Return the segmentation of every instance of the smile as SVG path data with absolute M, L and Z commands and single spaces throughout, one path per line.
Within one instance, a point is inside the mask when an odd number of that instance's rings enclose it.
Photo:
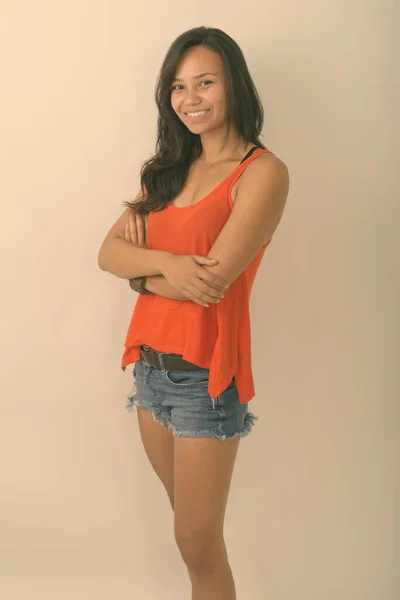
M 206 109 L 208 110 L 194 112 L 184 113 L 185 115 L 191 119 L 195 119 L 196 120 L 200 119 L 204 116 L 209 113 L 211 109 Z

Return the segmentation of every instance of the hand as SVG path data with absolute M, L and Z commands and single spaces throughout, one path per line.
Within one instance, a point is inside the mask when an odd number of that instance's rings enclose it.
M 125 226 L 125 240 L 131 243 L 136 246 L 147 249 L 147 229 L 148 215 L 139 215 L 130 211 L 128 217 L 128 221 Z
M 163 273 L 169 283 L 189 299 L 203 306 L 209 306 L 208 302 L 215 303 L 220 301 L 224 296 L 224 292 L 228 285 L 224 279 L 203 269 L 201 265 L 210 266 L 214 266 L 218 260 L 198 255 L 176 255 L 171 253 L 166 260 Z

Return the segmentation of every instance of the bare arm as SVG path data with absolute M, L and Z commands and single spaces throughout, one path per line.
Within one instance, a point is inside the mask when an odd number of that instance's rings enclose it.
M 234 207 L 229 218 L 212 247 L 208 255 L 218 260 L 218 264 L 204 267 L 207 272 L 218 274 L 230 285 L 256 256 L 261 247 L 269 243 L 282 217 L 289 191 L 289 173 L 285 164 L 272 154 L 265 154 L 252 163 L 242 175 Z M 150 291 L 161 292 L 163 284 L 161 277 L 148 277 L 146 286 Z
M 174 285 L 168 280 L 171 275 L 171 271 L 165 272 L 165 269 L 170 267 L 175 263 L 175 269 L 183 273 L 188 264 L 181 261 L 188 258 L 193 261 L 189 268 L 193 269 L 193 262 L 202 265 L 212 266 L 216 261 L 209 257 L 205 257 L 197 255 L 185 256 L 177 256 L 169 252 L 169 258 L 165 264 L 165 268 L 163 274 L 155 275 L 146 275 L 144 288 L 154 294 L 178 301 L 191 301 L 203 306 L 209 307 L 209 302 L 213 303 L 218 302 L 223 295 L 225 284 L 217 275 L 210 279 L 206 272 L 202 273 L 201 284 L 198 278 L 199 274 L 193 279 L 193 271 Z M 139 216 L 134 217 L 130 215 L 129 222 L 126 226 L 125 231 L 125 240 L 134 245 L 147 247 L 147 217 L 144 218 Z M 174 258 L 180 260 L 178 265 Z
M 208 273 L 203 269 L 204 265 L 211 266 L 217 262 L 209 257 L 190 255 L 179 256 L 169 252 L 147 248 L 147 216 L 136 215 L 131 209 L 127 208 L 110 229 L 103 242 L 98 254 L 98 264 L 101 269 L 109 272 L 122 279 L 133 279 L 143 276 L 147 278 L 147 289 L 155 294 L 171 299 L 181 301 L 192 301 L 204 306 L 208 306 L 208 302 L 217 302 L 222 297 L 226 282 L 220 276 Z M 134 200 L 138 202 L 141 197 L 140 191 Z
M 146 288 L 155 294 L 177 301 L 194 301 L 202 305 L 206 302 L 215 302 L 221 293 L 213 290 L 211 295 L 204 295 L 201 291 L 197 291 L 195 297 L 186 290 L 186 294 L 177 286 L 173 286 L 164 275 L 164 271 L 176 255 L 160 250 L 147 249 L 146 234 L 146 224 L 144 219 L 140 217 L 132 217 L 131 210 L 127 208 L 111 228 L 103 242 L 98 254 L 98 264 L 100 268 L 122 279 L 132 279 L 143 276 L 147 276 Z M 203 256 L 203 261 L 211 266 L 212 262 L 210 258 Z
M 138 230 L 133 230 L 134 224 L 129 219 L 130 210 L 126 209 L 111 228 L 103 242 L 98 254 L 98 264 L 101 269 L 123 279 L 130 279 L 146 275 L 146 289 L 156 294 L 173 300 L 190 301 L 187 297 L 171 285 L 162 273 L 165 260 L 170 253 L 157 250 L 147 249 L 146 235 L 147 231 L 147 222 L 143 218 L 137 220 Z M 131 235 L 128 229 L 131 228 Z
M 123 239 L 118 237 L 110 236 L 105 239 L 100 249 L 98 256 L 98 265 L 102 270 L 107 271 L 120 278 L 127 279 L 143 276 L 148 274 L 153 275 L 159 275 L 163 273 L 164 265 L 169 253 L 159 250 L 151 250 L 134 246 Z
M 181 301 L 190 301 L 185 295 L 171 285 L 165 277 L 164 275 L 150 275 L 152 276 L 147 276 L 146 280 L 145 289 L 158 295 L 171 299 Z
M 171 285 L 163 274 L 153 275 L 146 275 L 145 289 L 155 294 L 171 299 L 179 301 L 189 301 L 190 299 L 179 290 Z M 131 218 L 125 232 L 125 239 L 132 244 L 138 246 L 147 247 L 147 225 L 148 221 L 147 216 L 145 217 L 137 218 L 135 223 Z
M 282 217 L 289 191 L 289 173 L 285 164 L 273 155 L 264 155 L 248 167 L 241 180 L 233 211 L 231 215 L 208 254 L 220 261 L 214 266 L 204 266 L 204 270 L 221 275 L 230 285 L 254 258 L 262 246 L 269 243 Z M 174 289 L 163 276 L 150 276 L 146 283 L 146 288 L 161 295 Z
M 107 271 L 120 278 L 125 279 L 129 279 L 147 275 L 162 275 L 164 267 L 170 253 L 159 250 L 151 250 L 147 249 L 145 225 L 144 220 L 140 219 L 139 244 L 133 244 L 126 240 L 126 227 L 129 227 L 131 210 L 127 207 L 107 233 L 98 253 L 98 265 L 103 271 Z M 133 202 L 139 202 L 142 198 L 142 193 L 140 189 Z
M 224 278 L 230 285 L 256 256 L 262 246 L 269 243 L 281 219 L 285 206 L 289 190 L 289 173 L 285 164 L 272 154 L 264 154 L 251 163 L 242 175 L 234 207 L 230 216 L 210 250 L 209 254 L 220 262 L 214 266 L 204 266 L 205 271 L 217 274 Z

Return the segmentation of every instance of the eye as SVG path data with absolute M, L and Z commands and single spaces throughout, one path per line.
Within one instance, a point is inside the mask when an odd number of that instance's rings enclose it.
M 173 91 L 178 87 L 182 87 L 181 84 L 177 84 L 171 88 L 171 91 Z M 208 84 L 213 83 L 212 81 L 208 80 L 203 80 L 200 83 L 200 84 L 204 83 Z

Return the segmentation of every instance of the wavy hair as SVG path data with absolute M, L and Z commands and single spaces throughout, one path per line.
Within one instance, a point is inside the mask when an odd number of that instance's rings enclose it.
M 178 117 L 171 104 L 171 87 L 179 61 L 186 50 L 195 46 L 206 46 L 221 56 L 224 68 L 227 115 L 227 124 L 223 144 L 224 148 L 233 124 L 240 138 L 262 148 L 266 148 L 259 139 L 263 125 L 264 111 L 257 91 L 246 64 L 244 56 L 238 44 L 228 35 L 220 29 L 202 26 L 185 31 L 177 37 L 170 46 L 162 64 L 156 84 L 155 99 L 158 109 L 156 153 L 142 165 L 140 173 L 141 196 L 139 200 L 124 201 L 123 205 L 142 215 L 162 209 L 179 194 L 185 184 L 191 164 L 201 154 L 202 148 L 200 135 L 192 133 Z

